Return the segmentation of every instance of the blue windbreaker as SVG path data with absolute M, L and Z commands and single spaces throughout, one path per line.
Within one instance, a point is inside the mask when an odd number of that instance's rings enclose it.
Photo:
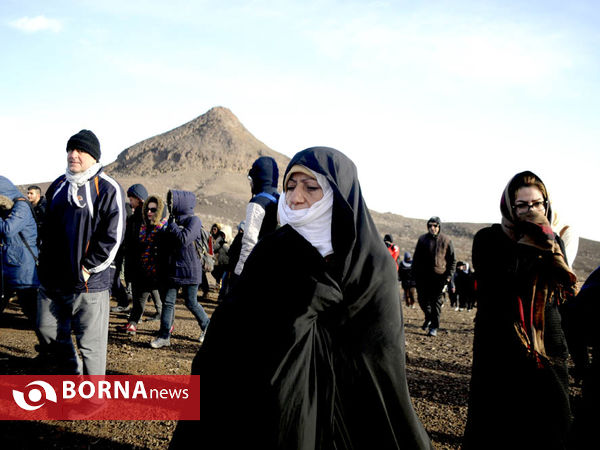
M 171 190 L 172 211 L 171 213 L 175 220 L 170 222 L 165 231 L 166 235 L 164 241 L 167 248 L 166 281 L 171 284 L 179 285 L 200 284 L 202 277 L 201 262 L 195 246 L 196 239 L 200 238 L 202 224 L 200 219 L 194 215 L 196 197 L 191 191 Z
M 37 226 L 30 207 L 26 199 L 22 201 L 16 201 L 9 216 L 5 218 L 0 218 L 0 248 L 2 260 L 2 270 L 4 278 L 5 287 L 14 289 L 31 288 L 36 288 L 39 284 L 34 256 L 38 257 L 37 241 Z M 17 198 L 25 198 L 14 184 L 4 176 L 0 176 L 0 194 L 13 202 Z M 29 245 L 31 253 L 27 248 L 23 240 Z

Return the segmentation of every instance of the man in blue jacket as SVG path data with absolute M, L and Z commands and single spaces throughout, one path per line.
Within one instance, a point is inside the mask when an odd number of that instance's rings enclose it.
M 57 361 L 66 374 L 105 375 L 109 316 L 109 290 L 111 282 L 109 267 L 114 258 L 123 239 L 125 220 L 124 194 L 120 185 L 113 179 L 105 174 L 99 161 L 101 155 L 99 142 L 94 133 L 88 130 L 82 130 L 69 139 L 67 146 L 67 171 L 50 185 L 46 194 L 47 202 L 46 218 L 41 231 L 42 240 L 38 271 L 41 284 L 38 297 L 39 310 L 39 329 L 46 342 L 57 350 Z M 79 358 L 71 340 L 72 330 L 83 359 Z
M 36 261 L 38 256 L 37 239 L 37 226 L 28 202 L 14 184 L 5 177 L 0 176 L 0 269 L 1 275 L 0 282 L 1 286 L 0 313 L 12 294 L 16 293 L 24 313 L 30 321 L 31 328 L 35 328 L 37 313 L 37 289 L 39 284 L 36 267 Z

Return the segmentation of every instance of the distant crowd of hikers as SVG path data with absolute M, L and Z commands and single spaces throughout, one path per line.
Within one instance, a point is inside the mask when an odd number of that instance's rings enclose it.
M 84 129 L 67 139 L 67 169 L 43 193 L 38 186 L 29 186 L 26 196 L 7 178 L 0 175 L 1 307 L 16 296 L 38 339 L 38 363 L 55 367 L 58 374 L 105 375 L 110 312 L 129 314 L 119 331 L 135 335 L 151 297 L 156 313 L 147 320 L 161 321 L 158 333 L 149 344 L 154 349 L 171 346 L 176 300 L 181 297 L 199 325 L 199 350 L 192 364 L 192 373 L 202 375 L 202 421 L 179 421 L 170 448 L 183 448 L 200 438 L 203 448 L 327 448 L 432 448 L 431 440 L 414 410 L 407 385 L 403 308 L 419 305 L 424 315 L 423 329 L 429 337 L 438 336 L 445 297 L 456 311 L 476 309 L 468 413 L 463 449 L 502 448 L 584 448 L 598 423 L 598 335 L 589 323 L 599 312 L 600 268 L 579 288 L 572 267 L 578 244 L 570 228 L 557 222 L 545 184 L 529 170 L 512 176 L 500 199 L 501 222 L 478 231 L 473 240 L 472 263 L 457 260 L 453 244 L 436 215 L 427 221 L 427 232 L 418 238 L 414 251 L 401 252 L 390 233 L 381 238 L 364 201 L 355 165 L 345 154 L 328 147 L 313 147 L 295 154 L 283 173 L 283 190 L 278 192 L 279 170 L 273 157 L 260 156 L 249 170 L 251 198 L 234 237 L 229 226 L 216 222 L 206 231 L 195 213 L 196 194 L 171 188 L 164 198 L 137 182 L 125 190 L 102 169 L 100 143 L 92 131 Z M 582 402 L 575 408 L 569 395 L 568 356 L 572 358 L 575 378 L 583 383 Z M 207 299 L 210 273 L 218 292 L 218 305 L 210 318 L 197 298 Z

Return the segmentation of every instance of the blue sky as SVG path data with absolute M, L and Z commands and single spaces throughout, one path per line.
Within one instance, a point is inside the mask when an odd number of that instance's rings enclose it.
M 5 1 L 0 2 L 0 128 L 3 140 L 2 173 L 17 183 L 52 180 L 66 168 L 64 148 L 68 137 L 83 128 L 92 129 L 101 140 L 104 164 L 112 161 L 126 147 L 187 122 L 217 105 L 228 107 L 255 136 L 274 149 L 290 156 L 308 146 L 327 145 L 340 149 L 355 161 L 369 207 L 424 219 L 437 214 L 445 221 L 498 222 L 500 195 L 507 182 L 518 170 L 533 170 L 546 182 L 557 211 L 584 237 L 600 240 L 600 214 L 589 205 L 597 203 L 600 130 L 600 9 L 594 1 L 276 1 Z

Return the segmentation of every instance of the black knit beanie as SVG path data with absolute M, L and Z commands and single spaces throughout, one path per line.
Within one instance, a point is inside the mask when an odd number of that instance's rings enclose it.
M 92 131 L 83 129 L 79 132 L 71 137 L 68 141 L 66 151 L 77 150 L 85 152 L 89 154 L 97 160 L 95 161 L 99 161 L 101 156 L 100 144 L 98 139 Z
M 145 202 L 148 197 L 148 193 L 145 187 L 141 184 L 135 184 L 131 186 L 130 186 L 128 190 L 127 191 L 127 196 L 130 197 L 135 197 Z

